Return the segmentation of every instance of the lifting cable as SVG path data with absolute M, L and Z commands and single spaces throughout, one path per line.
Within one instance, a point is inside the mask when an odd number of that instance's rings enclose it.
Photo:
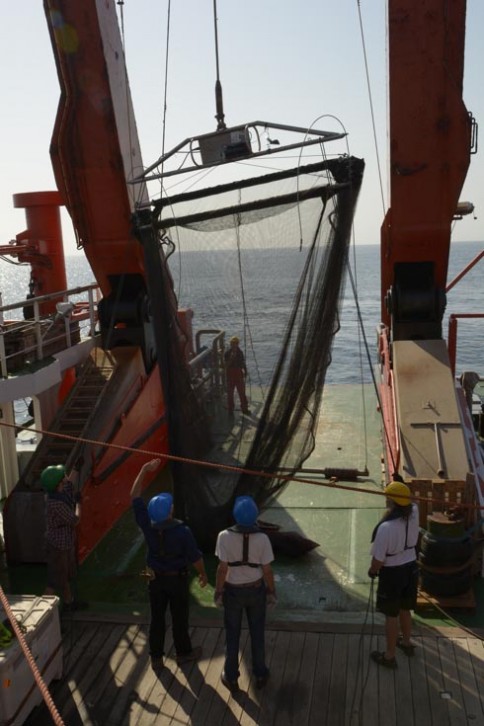
M 362 336 L 367 355 L 370 371 L 372 370 L 372 365 L 365 334 L 363 322 L 359 306 L 359 302 L 357 278 L 356 247 L 356 240 L 354 224 L 352 226 L 352 248 L 353 256 L 354 278 L 350 264 L 348 264 L 348 268 L 354 300 L 357 311 L 357 316 L 358 352 L 360 372 L 361 395 L 362 403 L 363 433 L 363 443 L 365 455 L 365 470 L 368 470 L 368 432 L 366 412 L 366 401 L 364 387 L 362 340 Z M 348 135 L 346 135 L 347 156 L 351 157 Z M 343 130 L 346 134 L 346 129 L 341 122 Z
M 120 8 L 121 41 L 124 56 L 123 60 L 125 95 L 125 109 L 127 125 L 129 149 L 133 148 L 132 139 L 132 117 L 130 101 L 130 93 L 127 73 L 126 58 L 126 43 L 124 17 L 124 0 L 118 0 L 117 3 Z M 130 175 L 132 179 L 134 177 L 133 158 L 132 154 L 130 154 Z M 139 191 L 141 195 L 143 186 L 142 184 Z M 127 189 L 129 197 L 129 184 Z
M 363 432 L 365 459 L 365 469 L 368 469 L 368 429 L 367 424 L 366 401 L 364 387 L 363 362 L 363 352 L 362 348 L 365 347 L 369 364 L 370 370 L 372 369 L 370 356 L 367 347 L 367 342 L 360 310 L 359 303 L 357 280 L 356 249 L 354 230 L 353 231 L 353 254 L 354 278 L 350 263 L 348 267 L 354 301 L 357 311 L 357 325 L 356 325 L 358 337 L 358 353 L 360 373 L 361 392 L 362 410 Z M 392 468 L 395 470 L 395 466 Z
M 363 56 L 365 68 L 365 72 L 367 83 L 368 97 L 372 122 L 372 127 L 379 182 L 383 216 L 385 216 L 386 208 L 382 176 L 381 166 L 378 143 L 376 131 L 375 114 L 368 67 L 368 61 L 366 47 L 365 36 L 361 11 L 361 0 L 356 0 L 360 28 Z
M 377 135 L 372 90 L 368 65 L 368 58 L 366 48 L 365 34 L 361 9 L 361 0 L 356 0 L 363 56 L 369 103 L 377 169 L 378 173 L 382 210 L 383 218 L 385 215 L 386 207 L 382 175 L 382 167 L 379 150 Z M 356 284 L 350 269 L 350 278 L 353 290 L 359 323 L 359 329 L 363 337 L 374 388 L 378 403 L 378 408 L 382 416 L 382 424 L 388 451 L 392 460 L 392 466 L 394 473 L 397 469 L 393 456 L 393 452 L 390 442 L 388 430 L 382 414 L 383 410 L 375 378 L 371 358 L 362 320 L 361 312 L 358 301 Z
M 169 60 L 170 23 L 171 15 L 171 0 L 168 0 L 167 17 L 166 47 L 165 60 L 165 70 L 164 87 L 163 108 L 162 135 L 162 151 L 161 155 L 164 159 L 165 149 L 166 123 L 167 107 L 168 74 Z M 163 179 L 161 175 L 160 182 L 160 196 L 163 192 Z M 161 167 L 161 174 L 163 174 L 163 161 Z
M 369 347 L 362 318 L 361 309 L 359 304 L 355 282 L 351 268 L 349 266 L 348 270 L 351 284 L 353 291 L 359 324 L 359 328 L 363 337 L 364 345 L 369 365 L 369 368 L 372 379 L 374 390 L 378 405 L 378 409 L 382 416 L 382 425 L 387 445 L 387 449 L 390 454 L 393 472 L 397 471 L 396 463 L 393 457 L 393 451 L 390 443 L 390 439 L 387 427 L 382 414 L 383 410 L 382 404 L 375 376 Z

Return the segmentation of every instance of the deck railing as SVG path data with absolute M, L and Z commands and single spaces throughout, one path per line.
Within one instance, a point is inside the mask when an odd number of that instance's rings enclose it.
M 0 307 L 0 375 L 4 378 L 37 364 L 56 353 L 71 347 L 83 340 L 94 335 L 98 316 L 97 307 L 100 293 L 96 284 L 78 287 L 21 301 Z M 55 300 L 57 313 L 49 315 L 41 314 L 41 304 Z

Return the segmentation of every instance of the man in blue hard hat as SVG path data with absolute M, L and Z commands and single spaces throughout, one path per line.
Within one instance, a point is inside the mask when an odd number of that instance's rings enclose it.
M 171 614 L 173 635 L 177 664 L 181 665 L 198 659 L 202 653 L 202 647 L 192 647 L 189 631 L 189 586 L 188 569 L 191 564 L 198 573 L 199 584 L 202 588 L 206 586 L 207 580 L 202 554 L 189 527 L 179 520 L 173 518 L 173 499 L 171 493 L 162 493 L 152 498 L 146 506 L 140 495 L 146 478 L 149 474 L 159 468 L 161 459 L 153 459 L 142 466 L 131 490 L 132 505 L 136 521 L 143 533 L 147 546 L 147 570 L 151 616 L 149 632 L 149 644 L 152 668 L 157 673 L 163 669 L 164 646 L 166 625 L 165 620 L 166 611 L 169 604 Z
M 252 670 L 257 688 L 263 688 L 270 674 L 265 661 L 265 622 L 267 605 L 275 605 L 276 600 L 273 574 L 271 564 L 274 558 L 272 547 L 268 536 L 257 527 L 258 508 L 252 496 L 241 496 L 236 498 L 233 509 L 235 525 L 219 533 L 217 540 L 215 553 L 219 560 L 216 577 L 215 605 L 224 608 L 224 622 L 226 634 L 226 647 L 224 668 L 221 679 L 223 684 L 232 692 L 237 692 L 239 672 L 238 661 L 239 645 L 243 612 L 245 611 L 250 633 L 252 661 Z
M 46 530 L 45 534 L 46 546 L 47 574 L 47 584 L 44 594 L 49 595 L 59 593 L 63 600 L 63 613 L 85 608 L 87 604 L 73 598 L 72 583 L 77 571 L 76 540 L 76 529 L 79 523 L 81 514 L 81 497 L 78 489 L 79 473 L 84 460 L 79 456 L 68 476 L 64 465 L 49 466 L 41 472 L 41 485 L 47 496 L 46 501 Z

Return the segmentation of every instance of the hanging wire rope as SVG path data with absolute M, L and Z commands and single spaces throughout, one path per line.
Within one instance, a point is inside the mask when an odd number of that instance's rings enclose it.
M 380 190 L 381 200 L 383 215 L 384 216 L 386 211 L 386 207 L 383 182 L 378 142 L 377 138 L 375 117 L 373 99 L 368 65 L 368 61 L 366 47 L 365 35 L 361 10 L 361 0 L 356 0 L 357 5 L 361 39 L 368 93 L 372 123 L 373 136 L 376 156 Z
M 124 0 L 119 0 L 117 3 L 120 8 L 120 15 L 121 37 L 122 46 L 124 58 L 123 57 L 123 62 L 125 86 L 125 100 L 126 116 L 128 124 L 128 130 L 129 148 L 132 149 L 132 118 L 130 98 L 129 88 L 126 65 L 126 42 L 124 18 Z M 133 178 L 134 174 L 133 158 L 130 154 L 130 177 Z
M 379 411 L 382 411 L 383 409 L 373 368 L 371 355 L 364 328 L 361 311 L 356 292 L 356 285 L 353 274 L 350 268 L 348 268 L 350 280 L 354 293 L 359 325 L 364 342 L 364 346 L 367 356 L 374 389 L 378 404 Z M 385 421 L 382 416 L 382 425 L 389 452 L 392 462 L 392 470 L 393 472 L 397 471 L 396 463 L 393 456 L 393 452 L 388 431 Z
M 171 0 L 169 0 L 167 10 L 167 20 L 166 41 L 165 64 L 164 92 L 163 99 L 163 110 L 162 133 L 162 158 L 164 157 L 165 151 L 166 127 L 167 108 L 168 84 L 169 57 L 170 41 L 170 31 L 171 9 Z M 161 177 L 160 181 L 161 193 L 163 193 L 163 180 Z M 163 161 L 161 167 L 161 173 L 163 173 Z

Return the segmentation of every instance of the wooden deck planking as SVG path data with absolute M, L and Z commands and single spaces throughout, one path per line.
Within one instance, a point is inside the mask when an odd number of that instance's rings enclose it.
M 332 667 L 330 673 L 330 679 L 328 699 L 327 722 L 335 726 L 344 726 L 345 709 L 340 706 L 345 703 L 346 697 L 346 676 L 348 656 L 347 648 L 348 646 L 348 640 L 347 635 L 341 635 L 337 642 L 333 644 L 333 650 Z
M 286 660 L 280 692 L 277 703 L 279 712 L 277 720 L 279 726 L 289 726 L 300 721 L 300 706 L 308 697 L 308 691 L 307 686 L 301 676 L 302 662 L 304 656 L 304 652 L 305 633 L 297 631 L 290 633 L 290 640 L 288 646 L 288 653 L 291 657 L 286 657 Z M 294 684 L 291 688 L 286 688 L 288 683 Z
M 297 711 L 299 724 L 308 724 L 310 720 L 311 706 L 314 696 L 314 689 L 319 687 L 319 683 L 316 684 L 315 666 L 318 650 L 319 638 L 317 633 L 305 633 L 305 639 L 301 667 L 299 673 L 299 677 L 304 687 L 304 691 L 299 701 Z
M 477 685 L 484 683 L 484 642 L 478 638 L 470 637 L 472 638 L 467 638 L 467 645 L 471 661 L 472 670 L 469 674 L 469 678 L 473 672 Z M 477 693 L 480 703 L 480 711 L 479 708 L 479 704 L 476 704 L 477 713 L 484 712 L 484 689 L 478 688 Z
M 276 712 L 279 712 L 280 708 L 284 709 L 285 698 L 283 677 L 290 640 L 290 633 L 285 631 L 279 631 L 275 641 L 271 661 L 271 676 L 265 688 L 264 699 L 264 706 L 259 715 L 259 720 L 260 726 L 269 726 L 275 722 Z
M 407 657 L 403 654 L 398 659 L 398 671 L 395 675 L 394 691 L 396 720 L 396 726 L 412 726 L 414 722 L 414 711 L 413 696 L 414 686 L 412 680 L 412 673 L 415 663 L 420 660 L 417 656 Z M 420 723 L 425 723 L 424 719 L 420 718 Z M 418 693 L 418 683 L 417 685 L 416 696 Z
M 378 641 L 373 634 L 373 637 L 363 639 L 362 647 L 361 672 L 365 675 L 360 686 L 359 698 L 356 709 L 357 713 L 352 716 L 351 726 L 360 726 L 360 717 L 362 726 L 374 726 L 379 723 L 379 692 L 378 688 L 380 672 L 381 669 L 376 666 L 374 668 L 370 658 L 370 652 L 378 648 L 379 649 Z
M 416 636 L 417 653 L 413 659 L 398 653 L 398 671 L 379 668 L 368 659 L 370 650 L 383 648 L 383 635 L 359 635 L 351 625 L 348 632 L 305 632 L 301 623 L 295 629 L 272 629 L 267 632 L 267 658 L 272 676 L 264 689 L 255 689 L 250 666 L 250 641 L 246 628 L 242 634 L 240 693 L 233 695 L 220 683 L 225 639 L 223 628 L 199 626 L 192 631 L 193 642 L 204 647 L 203 659 L 179 668 L 174 659 L 171 637 L 167 639 L 168 656 L 159 678 L 150 669 L 146 625 L 72 622 L 64 640 L 65 673 L 62 680 L 51 685 L 52 696 L 66 724 L 89 726 L 135 726 L 184 724 L 226 726 L 312 726 L 361 726 L 365 724 L 385 726 L 459 726 L 470 722 L 484 724 L 484 696 L 480 691 L 484 670 L 484 645 L 480 639 L 463 634 Z M 28 726 L 43 726 L 51 721 L 44 705 L 35 708 L 27 722 Z
M 411 714 L 411 718 L 407 721 L 410 725 L 416 722 L 418 714 L 420 723 L 432 724 L 428 682 L 425 661 L 423 654 L 423 646 L 421 638 L 413 638 L 416 645 L 416 655 L 412 658 L 408 658 L 408 663 L 410 676 L 411 700 L 408 704 L 409 718 Z
M 460 675 L 457 670 L 454 647 L 451 640 L 440 639 L 437 644 L 441 663 L 441 669 L 443 677 L 445 692 L 450 694 L 450 698 L 446 700 L 449 723 L 453 726 L 467 726 L 468 720 L 465 711 L 460 679 Z
M 360 697 L 362 689 L 362 683 L 365 677 L 365 673 L 362 668 L 363 664 L 368 667 L 367 659 L 363 659 L 363 649 L 364 641 L 358 634 L 348 634 L 348 657 L 346 675 L 346 690 L 344 723 L 348 726 L 358 723 L 357 718 Z
M 446 700 L 443 696 L 445 690 L 444 681 L 438 646 L 438 639 L 422 638 L 422 648 L 418 650 L 423 654 L 425 662 L 425 673 L 429 690 L 430 710 L 431 719 L 430 723 L 443 726 L 449 723 L 449 714 Z
M 466 723 L 469 721 L 476 721 L 477 715 L 481 709 L 481 704 L 479 694 L 479 683 L 475 675 L 468 641 L 465 639 L 456 640 L 452 639 L 449 641 L 453 645 L 455 661 L 457 669 L 458 678 L 461 686 L 462 701 L 464 712 L 466 716 Z
M 309 722 L 310 726 L 319 726 L 323 723 L 327 722 L 326 718 L 332 660 L 333 656 L 334 635 L 330 633 L 324 633 L 319 635 L 319 640 L 317 653 L 317 657 L 314 663 L 314 670 L 313 693 Z

